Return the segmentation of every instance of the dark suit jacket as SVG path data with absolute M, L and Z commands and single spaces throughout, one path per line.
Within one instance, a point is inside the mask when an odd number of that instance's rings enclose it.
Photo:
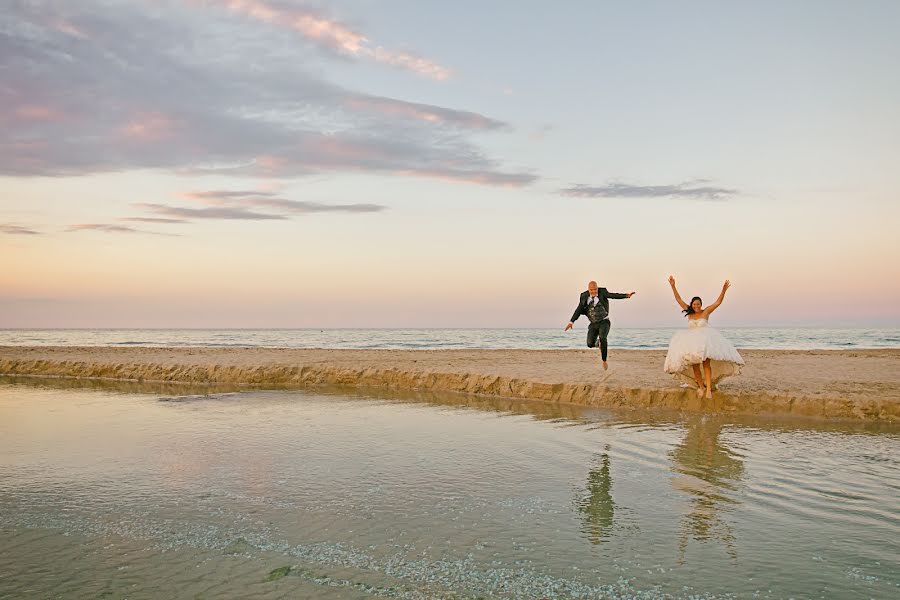
M 629 296 L 624 293 L 614 293 L 608 292 L 606 288 L 598 287 L 598 295 L 601 304 L 607 313 L 609 313 L 609 299 L 624 299 Z M 581 315 L 586 315 L 588 304 L 590 298 L 590 294 L 587 290 L 581 293 L 579 303 L 575 310 L 570 321 L 574 323 Z

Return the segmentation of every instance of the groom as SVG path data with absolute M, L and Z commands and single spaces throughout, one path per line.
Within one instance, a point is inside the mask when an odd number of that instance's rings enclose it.
M 598 288 L 597 281 L 589 281 L 588 290 L 581 294 L 579 303 L 564 330 L 568 331 L 573 327 L 573 323 L 582 315 L 586 315 L 590 321 L 587 333 L 587 346 L 591 348 L 595 347 L 599 338 L 601 351 L 602 365 L 604 370 L 608 369 L 607 358 L 608 345 L 607 338 L 611 325 L 609 318 L 609 306 L 608 299 L 620 299 L 631 298 L 636 292 L 624 293 L 609 293 L 606 288 Z

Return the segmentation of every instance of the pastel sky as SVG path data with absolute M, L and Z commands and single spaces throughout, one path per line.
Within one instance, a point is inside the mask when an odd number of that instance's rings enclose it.
M 563 327 L 588 280 L 637 296 L 611 307 L 617 328 L 683 324 L 665 278 L 675 274 L 683 294 L 713 301 L 726 277 L 734 286 L 715 319 L 724 325 L 900 326 L 900 1 L 585 2 L 366 0 L 315 2 L 280 0 L 4 0 L 0 31 L 0 327 Z

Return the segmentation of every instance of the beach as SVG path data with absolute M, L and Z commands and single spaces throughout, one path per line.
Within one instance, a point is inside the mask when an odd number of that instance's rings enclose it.
M 232 384 L 263 387 L 323 385 L 346 385 L 401 390 L 423 390 L 486 395 L 496 397 L 604 407 L 756 415 L 790 415 L 813 418 L 900 421 L 900 349 L 851 350 L 741 350 L 746 363 L 742 375 L 723 381 L 712 400 L 698 399 L 694 390 L 682 387 L 662 371 L 665 350 L 612 350 L 609 371 L 602 371 L 596 350 L 439 350 L 228 348 L 179 348 L 47 347 L 1 346 L 0 351 L 0 375 L 109 379 L 113 380 L 202 384 Z

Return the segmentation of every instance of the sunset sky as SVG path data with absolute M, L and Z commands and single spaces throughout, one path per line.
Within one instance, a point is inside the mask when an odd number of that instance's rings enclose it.
M 716 318 L 719 325 L 899 326 L 900 317 L 900 1 L 491 2 L 220 0 L 0 1 L 0 327 L 564 327 L 588 279 L 636 297 L 611 306 L 617 328 L 682 324 L 665 278 L 675 274 L 683 294 L 713 301 L 726 277 L 734 284 Z

